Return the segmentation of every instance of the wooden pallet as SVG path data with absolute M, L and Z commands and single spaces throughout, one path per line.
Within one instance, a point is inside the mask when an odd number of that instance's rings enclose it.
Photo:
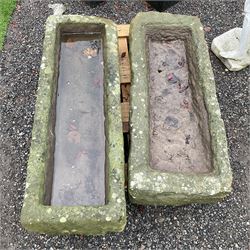
M 123 132 L 128 134 L 129 130 L 129 106 L 131 77 L 130 64 L 129 54 L 128 47 L 129 29 L 129 25 L 119 25 L 117 26 L 118 32 L 119 54 L 120 72 L 121 94 L 121 108 L 122 112 Z

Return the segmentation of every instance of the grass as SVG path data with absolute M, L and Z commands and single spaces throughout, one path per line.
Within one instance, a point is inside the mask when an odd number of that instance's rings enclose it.
M 0 0 L 0 52 L 3 46 L 5 36 L 9 21 L 13 11 L 16 5 L 16 0 Z

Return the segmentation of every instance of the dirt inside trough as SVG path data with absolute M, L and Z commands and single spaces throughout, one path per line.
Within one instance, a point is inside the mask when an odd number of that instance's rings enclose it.
M 102 40 L 100 34 L 66 34 L 62 34 L 59 66 L 58 87 L 57 91 L 56 108 L 55 137 L 54 160 L 51 205 L 101 205 L 105 204 L 105 143 L 104 120 L 104 102 L 103 97 L 104 93 L 103 80 L 103 57 Z
M 149 93 L 150 97 L 150 166 L 154 169 L 172 172 L 197 173 L 205 173 L 211 171 L 211 153 L 207 149 L 210 145 L 205 145 L 209 139 L 209 135 L 207 123 L 207 115 L 203 100 L 200 96 L 196 96 L 199 91 L 193 91 L 198 85 L 189 81 L 189 71 L 186 53 L 185 43 L 182 39 L 168 40 L 149 39 L 148 44 L 150 79 Z

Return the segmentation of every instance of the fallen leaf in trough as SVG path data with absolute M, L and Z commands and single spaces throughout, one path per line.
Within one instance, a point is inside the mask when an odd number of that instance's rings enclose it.
M 69 142 L 76 144 L 79 144 L 80 143 L 80 139 L 81 135 L 78 131 L 74 130 L 73 131 L 69 131 L 68 135 L 67 133 L 67 138 Z
M 78 160 L 82 158 L 83 159 L 89 154 L 84 150 L 82 150 L 79 152 L 78 153 L 76 156 L 77 161 Z
M 181 69 L 185 64 L 185 60 L 184 57 L 181 57 L 181 59 L 178 63 L 178 65 Z
M 70 131 L 77 130 L 77 128 L 74 124 L 70 124 L 69 127 L 69 129 Z
M 180 87 L 179 93 L 183 93 L 185 90 L 189 88 L 189 86 L 187 85 L 183 87 Z M 180 86 L 181 86 L 181 85 L 180 84 Z
M 173 73 L 169 73 L 167 77 L 168 81 L 172 84 L 176 84 L 174 83 L 180 82 L 180 79 Z
M 184 99 L 182 104 L 181 102 L 181 107 L 184 107 L 182 108 L 188 109 L 189 107 L 189 102 L 185 99 Z
M 188 144 L 190 143 L 191 136 L 190 135 L 186 135 L 185 139 L 185 143 Z
M 174 74 L 170 73 L 168 75 L 168 81 L 172 80 L 173 79 L 173 75 Z
M 74 43 L 74 39 L 71 38 L 67 39 L 66 46 L 66 47 L 71 48 L 73 48 L 75 44 Z
M 83 50 L 83 54 L 84 56 L 89 58 L 94 57 L 98 56 L 97 55 L 97 49 L 87 48 Z

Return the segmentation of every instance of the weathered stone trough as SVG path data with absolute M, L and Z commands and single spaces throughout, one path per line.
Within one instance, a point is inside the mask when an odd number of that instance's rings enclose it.
M 116 24 L 108 20 L 95 17 L 71 16 L 50 16 L 47 21 L 37 98 L 27 176 L 25 197 L 21 217 L 21 223 L 28 230 L 42 233 L 59 234 L 102 234 L 112 231 L 123 231 L 126 221 L 126 208 L 124 190 L 124 171 L 122 126 L 120 110 L 120 94 L 119 71 Z
M 130 119 L 131 133 L 131 143 L 129 163 L 129 192 L 132 202 L 143 204 L 178 205 L 196 202 L 205 203 L 216 201 L 226 196 L 231 190 L 232 176 L 228 156 L 228 152 L 225 131 L 216 95 L 215 82 L 204 37 L 202 25 L 197 17 L 164 14 L 151 12 L 138 14 L 131 23 L 130 30 L 130 48 L 132 79 L 131 86 L 131 115 Z

